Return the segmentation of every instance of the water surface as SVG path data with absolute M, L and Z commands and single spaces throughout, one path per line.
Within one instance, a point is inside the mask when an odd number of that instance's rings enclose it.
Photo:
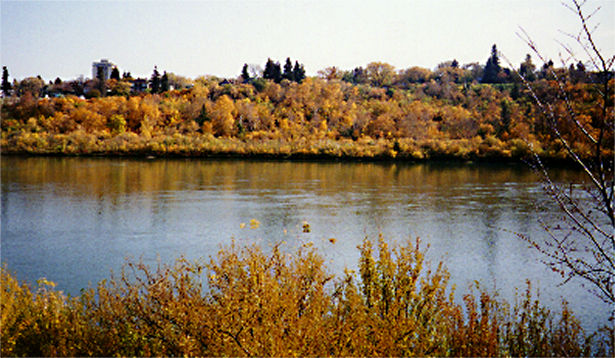
M 22 279 L 32 282 L 41 277 L 57 282 L 60 289 L 75 296 L 83 288 L 109 277 L 111 270 L 118 272 L 126 259 L 143 259 L 146 263 L 171 262 L 182 255 L 190 259 L 207 258 L 233 239 L 240 243 L 256 242 L 266 247 L 282 240 L 290 248 L 312 241 L 325 257 L 332 271 L 341 272 L 344 267 L 355 268 L 358 256 L 357 246 L 365 236 L 375 240 L 381 232 L 388 240 L 399 242 L 417 237 L 430 246 L 427 256 L 434 262 L 443 260 L 459 293 L 464 292 L 475 280 L 507 299 L 512 298 L 516 288 L 523 289 L 526 278 L 540 289 L 542 301 L 556 310 L 564 297 L 585 326 L 591 329 L 606 322 L 609 307 L 582 289 L 577 281 L 560 287 L 560 279 L 540 262 L 541 256 L 515 235 L 519 233 L 541 240 L 544 234 L 538 218 L 551 222 L 557 221 L 557 211 L 532 172 L 522 165 L 466 164 L 435 163 L 431 164 L 284 162 L 224 160 L 145 160 L 89 158 L 30 158 L 2 157 L 1 260 Z M 580 180 L 579 173 L 558 169 L 554 179 L 564 182 Z M 259 229 L 248 229 L 251 218 L 260 221 Z M 303 233 L 303 221 L 309 222 L 311 232 Z

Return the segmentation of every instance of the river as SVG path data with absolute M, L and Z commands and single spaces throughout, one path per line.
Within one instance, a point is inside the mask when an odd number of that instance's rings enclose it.
M 561 279 L 540 262 L 542 257 L 516 235 L 523 234 L 540 241 L 545 235 L 538 218 L 552 223 L 558 218 L 556 207 L 544 193 L 536 176 L 523 164 L 445 163 L 412 164 L 403 163 L 290 162 L 229 160 L 23 157 L 3 156 L 1 163 L 1 259 L 21 279 L 32 283 L 42 276 L 56 282 L 58 289 L 73 295 L 120 270 L 126 259 L 169 263 L 182 255 L 190 259 L 207 258 L 233 239 L 239 243 L 258 243 L 266 248 L 282 240 L 289 249 L 311 241 L 324 257 L 331 271 L 340 273 L 344 267 L 356 268 L 359 253 L 356 247 L 366 236 L 376 241 L 379 233 L 393 243 L 419 237 L 428 249 L 427 256 L 434 264 L 443 260 L 459 293 L 466 292 L 475 280 L 504 299 L 512 300 L 516 289 L 524 290 L 526 278 L 539 290 L 542 302 L 557 312 L 562 298 L 566 299 L 586 329 L 593 329 L 606 323 L 609 307 L 587 292 L 576 281 L 560 286 Z M 579 182 L 579 173 L 559 168 L 554 174 L 555 181 Z M 258 221 L 258 228 L 250 228 L 250 220 Z M 304 232 L 303 226 L 307 221 L 311 232 Z

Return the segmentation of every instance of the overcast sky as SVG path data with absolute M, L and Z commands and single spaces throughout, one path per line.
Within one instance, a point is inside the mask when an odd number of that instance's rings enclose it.
M 432 69 L 441 62 L 457 59 L 459 63 L 486 62 L 493 44 L 517 66 L 530 50 L 516 34 L 521 26 L 547 55 L 557 61 L 561 48 L 557 41 L 572 43 L 562 32 L 576 32 L 579 28 L 578 18 L 557 0 L 505 0 L 305 1 L 69 1 L 1 1 L 1 64 L 8 67 L 12 79 L 40 75 L 47 80 L 57 78 L 72 79 L 82 74 L 91 77 L 91 63 L 105 57 L 118 66 L 121 72 L 129 71 L 135 76 L 150 76 L 154 65 L 163 70 L 192 78 L 202 75 L 237 77 L 244 63 L 264 65 L 268 57 L 283 63 L 287 56 L 304 64 L 309 76 L 331 65 L 347 70 L 374 61 L 386 62 L 400 69 L 419 66 Z M 588 0 L 588 10 L 601 6 L 601 10 L 592 21 L 601 25 L 594 33 L 599 46 L 609 55 L 615 54 L 615 0 Z

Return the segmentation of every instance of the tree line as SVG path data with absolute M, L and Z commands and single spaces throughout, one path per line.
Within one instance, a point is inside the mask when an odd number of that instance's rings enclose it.
M 533 65 L 529 55 L 516 71 L 507 72 L 500 64 L 497 50 L 494 45 L 486 66 L 461 66 L 455 60 L 442 63 L 432 70 L 416 67 L 398 71 L 388 63 L 374 62 L 347 72 L 331 67 L 323 70 L 315 77 L 306 77 L 302 64 L 287 57 L 284 68 L 269 58 L 263 71 L 244 65 L 237 80 L 225 80 L 211 76 L 189 80 L 165 71 L 161 75 L 156 65 L 148 82 L 149 91 L 130 96 L 129 73 L 124 73 L 118 82 L 119 70 L 115 71 L 107 82 L 108 96 L 83 99 L 73 96 L 41 98 L 42 78 L 28 78 L 13 85 L 16 96 L 4 99 L 2 109 L 2 149 L 9 152 L 54 153 L 115 153 L 140 152 L 154 154 L 200 155 L 217 152 L 246 154 L 370 157 L 378 156 L 417 159 L 441 157 L 467 159 L 491 157 L 517 159 L 530 153 L 530 147 L 551 159 L 564 159 L 567 152 L 553 136 L 551 124 L 534 101 L 534 97 L 547 99 L 557 113 L 565 114 L 567 106 L 559 94 L 560 83 L 551 78 L 557 76 L 564 81 L 573 109 L 582 115 L 577 119 L 591 128 L 605 114 L 596 112 L 595 103 L 601 100 L 593 82 L 602 76 L 612 82 L 612 73 L 603 74 L 587 71 L 581 65 L 551 69 L 544 73 Z M 575 122 L 565 122 L 559 130 L 582 156 L 589 156 L 592 144 L 576 131 Z M 75 84 L 57 81 L 48 85 L 49 92 Z M 613 142 L 611 131 L 603 135 L 607 144 Z M 532 83 L 531 91 L 521 83 L 523 79 Z M 3 84 L 8 84 L 8 74 L 3 70 Z M 497 83 L 483 83 L 490 75 Z M 81 88 L 96 85 L 84 83 Z M 606 145 L 604 150 L 609 151 L 613 146 Z
M 354 84 L 367 84 L 377 87 L 408 89 L 412 84 L 453 82 L 459 84 L 483 83 L 488 84 L 520 84 L 524 79 L 531 82 L 542 79 L 553 80 L 554 76 L 567 77 L 573 82 L 592 83 L 599 82 L 599 73 L 587 71 L 585 65 L 580 61 L 567 67 L 555 68 L 553 61 L 549 60 L 539 67 L 534 64 L 529 53 L 517 69 L 510 69 L 502 66 L 495 43 L 491 49 L 491 53 L 484 66 L 476 62 L 461 65 L 455 60 L 442 62 L 433 70 L 414 66 L 406 69 L 397 70 L 389 64 L 381 62 L 373 62 L 364 67 L 357 67 L 351 70 L 342 70 L 336 67 L 329 67 L 319 71 L 318 76 L 328 80 L 337 79 Z M 86 80 L 82 78 L 65 82 L 58 78 L 46 84 L 40 76 L 26 78 L 20 81 L 15 80 L 10 83 L 8 70 L 5 65 L 3 69 L 1 90 L 5 97 L 11 95 L 20 96 L 29 91 L 36 97 L 67 95 L 84 96 L 88 98 L 112 95 L 120 95 L 127 96 L 142 93 L 162 93 L 172 89 L 183 89 L 193 86 L 193 80 L 165 71 L 161 74 L 155 65 L 149 79 L 133 78 L 130 72 L 124 72 L 121 76 L 118 67 L 114 66 L 109 80 L 104 79 L 101 72 L 94 79 Z M 267 79 L 279 84 L 283 80 L 300 83 L 306 78 L 306 72 L 303 64 L 287 58 L 283 66 L 269 58 L 266 62 L 263 71 L 257 66 L 251 69 L 247 63 L 243 65 L 241 72 L 236 81 L 253 84 L 261 89 Z
M 165 71 L 161 75 L 156 64 L 149 79 L 133 78 L 130 72 L 125 72 L 120 76 L 120 72 L 117 66 L 113 66 L 108 81 L 104 76 L 103 69 L 98 67 L 96 77 L 88 80 L 81 78 L 65 82 L 58 78 L 47 83 L 39 76 L 26 78 L 21 81 L 10 82 L 8 68 L 3 65 L 2 82 L 0 88 L 4 97 L 13 95 L 18 97 L 28 92 L 36 97 L 67 95 L 83 96 L 89 98 L 111 95 L 120 95 L 127 96 L 142 93 L 162 93 L 174 89 L 182 89 L 191 87 L 193 80 Z M 254 83 L 258 86 L 262 86 L 262 81 L 256 80 L 272 80 L 278 84 L 284 79 L 300 83 L 306 76 L 304 65 L 295 60 L 294 67 L 289 57 L 287 58 L 283 71 L 279 63 L 268 59 L 264 71 L 256 71 L 254 75 L 249 75 L 247 63 L 243 68 L 238 81 L 246 83 Z M 140 86 L 134 86 L 135 80 Z

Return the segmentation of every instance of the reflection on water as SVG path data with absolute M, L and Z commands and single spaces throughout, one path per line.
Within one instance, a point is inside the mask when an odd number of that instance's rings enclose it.
M 575 284 L 557 287 L 558 279 L 539 262 L 540 257 L 513 233 L 521 233 L 540 239 L 542 231 L 536 217 L 548 220 L 554 213 L 553 206 L 543 193 L 533 174 L 522 165 L 348 163 L 223 161 L 217 160 L 145 160 L 84 158 L 36 158 L 2 157 L 2 260 L 23 279 L 34 281 L 41 276 L 56 281 L 61 289 L 76 295 L 80 289 L 109 276 L 110 270 L 118 271 L 126 257 L 141 258 L 147 263 L 170 262 L 182 254 L 191 259 L 207 257 L 233 238 L 241 242 L 257 242 L 265 246 L 284 240 L 290 248 L 312 240 L 321 250 L 332 271 L 355 267 L 358 256 L 356 247 L 365 236 L 375 238 L 382 232 L 387 239 L 399 241 L 417 236 L 430 245 L 428 256 L 435 261 L 444 260 L 459 291 L 463 291 L 476 279 L 488 288 L 497 288 L 502 297 L 511 298 L 515 287 L 522 287 L 526 278 L 541 288 L 543 302 L 556 305 L 564 296 L 587 328 L 604 322 L 608 308 Z M 559 181 L 579 181 L 578 173 L 562 170 L 554 175 Z M 262 223 L 257 230 L 240 229 L 240 224 L 254 218 Z M 308 221 L 313 231 L 304 234 L 300 228 L 303 221 Z M 338 239 L 334 245 L 327 240 L 332 237 Z

